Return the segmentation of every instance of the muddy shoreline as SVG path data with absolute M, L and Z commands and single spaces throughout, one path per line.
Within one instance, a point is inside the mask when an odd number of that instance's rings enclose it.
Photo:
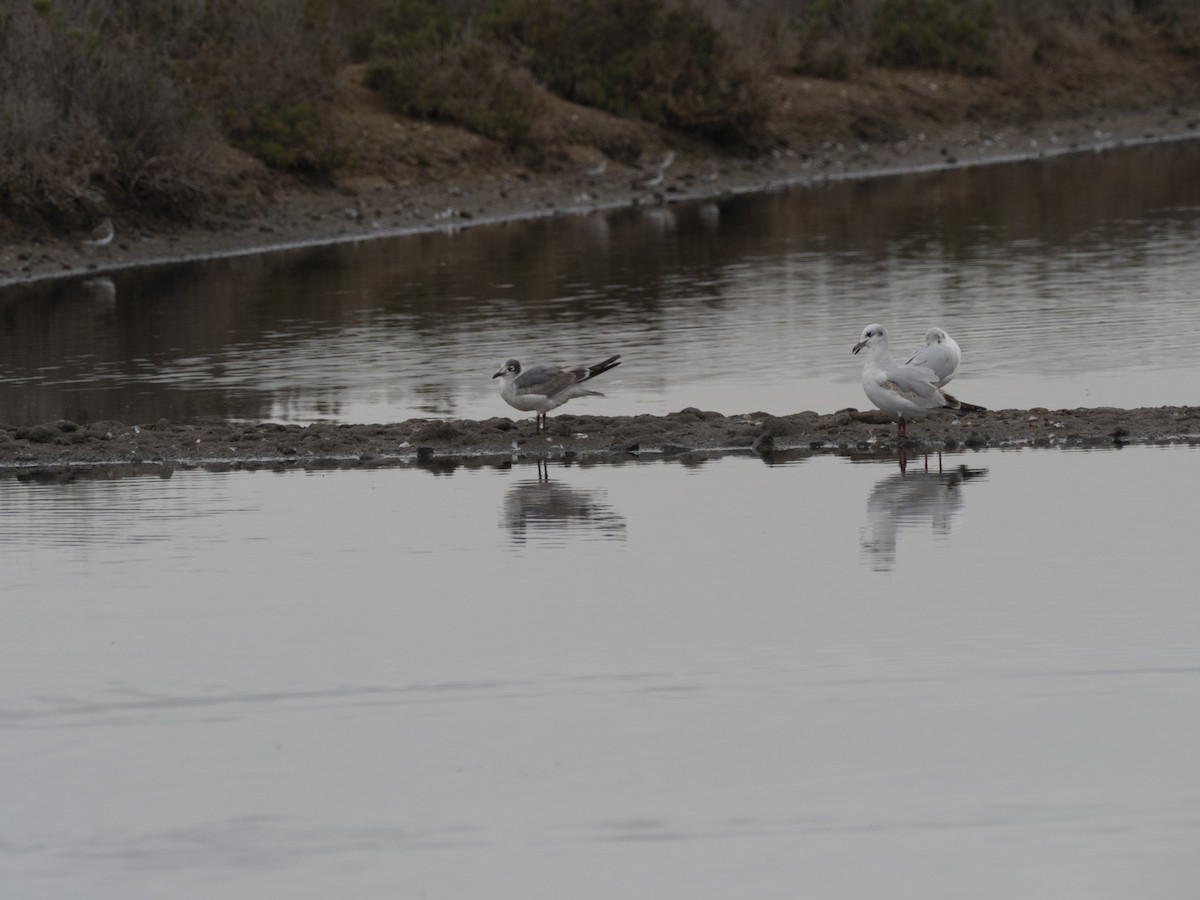
M 62 421 L 27 427 L 0 425 L 0 474 L 11 476 L 94 468 L 139 471 L 169 468 L 347 468 L 367 465 L 404 464 L 440 468 L 474 462 L 553 460 L 613 462 L 634 456 L 676 458 L 692 455 L 756 454 L 768 459 L 821 453 L 887 456 L 897 452 L 895 421 L 881 411 L 848 409 L 824 415 L 809 411 L 778 417 L 759 412 L 732 416 L 690 408 L 664 416 L 596 416 L 563 414 L 550 417 L 547 433 L 535 434 L 532 419 L 443 420 L 415 419 L 393 424 L 359 425 L 313 424 L 309 426 L 216 421 L 130 425 L 109 421 L 84 425 Z M 908 453 L 1005 448 L 1097 448 L 1141 444 L 1200 444 L 1200 407 L 999 410 L 960 419 L 929 419 L 912 423 L 904 448 Z
M 216 217 L 199 226 L 161 233 L 118 224 L 117 237 L 105 248 L 82 247 L 77 240 L 40 238 L 26 243 L 0 243 L 0 286 L 118 272 L 137 267 L 279 251 L 320 244 L 375 239 L 426 232 L 451 231 L 525 219 L 588 214 L 631 206 L 667 204 L 829 182 L 891 176 L 904 173 L 1044 159 L 1071 153 L 1098 152 L 1166 141 L 1200 139 L 1200 107 L 1171 108 L 1041 121 L 1020 125 L 957 124 L 918 134 L 914 139 L 885 143 L 823 141 L 757 156 L 719 158 L 707 149 L 682 144 L 662 186 L 650 191 L 632 186 L 637 170 L 614 164 L 601 176 L 582 176 L 579 171 L 535 174 L 515 167 L 443 175 L 442 180 L 394 185 L 367 178 L 347 179 L 333 187 L 281 192 L 253 213 Z
M 316 193 L 274 205 L 269 217 L 227 223 L 227 227 L 169 235 L 123 234 L 102 250 L 83 253 L 70 242 L 0 247 L 0 285 L 206 258 L 266 252 L 289 247 L 476 226 L 489 223 L 767 190 L 784 185 L 1013 161 L 1199 137 L 1200 111 L 1175 108 L 1114 117 L 1105 116 L 1001 128 L 963 125 L 894 145 L 822 146 L 758 160 L 724 160 L 714 180 L 697 175 L 707 158 L 681 149 L 668 185 L 654 198 L 630 189 L 624 171 L 582 184 L 577 174 L 529 178 L 493 175 L 386 190 L 375 187 L 356 196 L 344 185 L 330 196 Z M 0 423 L 0 474 L 111 469 L 123 475 L 144 467 L 343 467 L 386 464 L 438 465 L 455 460 L 570 459 L 612 461 L 638 455 L 753 453 L 764 455 L 828 453 L 895 454 L 895 422 L 879 411 L 802 412 L 780 417 L 759 413 L 731 415 L 687 409 L 664 416 L 619 417 L 554 415 L 546 435 L 534 435 L 532 419 L 491 418 L 483 421 L 416 419 L 394 424 L 314 424 L 309 426 L 205 420 L 184 423 L 50 422 L 26 427 Z M 913 424 L 906 447 L 912 452 L 1003 447 L 1097 447 L 1139 443 L 1200 443 L 1200 406 L 1133 409 L 1003 410 L 960 419 L 929 419 Z M 394 203 L 396 212 L 384 222 L 362 213 Z

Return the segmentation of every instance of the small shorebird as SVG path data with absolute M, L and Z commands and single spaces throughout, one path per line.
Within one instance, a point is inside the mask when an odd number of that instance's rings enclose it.
M 936 376 L 935 384 L 940 387 L 945 385 L 953 379 L 961 361 L 961 350 L 957 342 L 942 329 L 937 327 L 932 327 L 926 333 L 926 344 L 915 351 L 906 362 L 907 365 L 921 366 L 931 369 Z
M 655 170 L 644 173 L 632 182 L 631 186 L 636 189 L 648 189 L 661 185 L 664 179 L 664 175 L 662 170 Z
M 863 330 L 860 341 L 853 346 L 852 352 L 856 354 L 865 348 L 867 352 L 862 377 L 863 390 L 875 406 L 898 417 L 897 441 L 906 437 L 906 419 L 943 414 L 958 416 L 987 411 L 982 407 L 964 403 L 939 388 L 934 370 L 925 367 L 899 363 L 890 352 L 886 330 L 880 324 L 870 324 Z
M 91 233 L 90 238 L 81 241 L 82 245 L 93 247 L 101 247 L 109 245 L 115 236 L 115 230 L 111 218 L 105 218 Z
M 652 161 L 647 164 L 646 168 L 652 168 L 664 171 L 671 166 L 675 159 L 676 155 L 675 150 L 667 150 L 661 157 L 656 160 Z
M 719 165 L 714 161 L 708 161 L 700 169 L 698 177 L 702 181 L 711 183 L 716 181 L 720 173 Z
M 608 164 L 608 158 L 602 155 L 598 160 L 591 163 L 581 172 L 582 176 L 588 178 L 595 178 L 604 175 L 607 170 Z
M 551 364 L 540 364 L 524 370 L 516 359 L 510 359 L 491 377 L 501 378 L 500 395 L 508 404 L 518 410 L 535 412 L 535 434 L 545 430 L 547 412 L 578 396 L 603 396 L 602 393 L 584 388 L 583 383 L 619 365 L 619 354 L 595 364 L 567 367 Z
M 671 166 L 676 156 L 675 151 L 669 149 L 664 155 L 653 161 L 643 164 L 639 169 L 640 174 L 631 186 L 638 189 L 646 189 L 659 186 L 663 182 L 665 170 Z

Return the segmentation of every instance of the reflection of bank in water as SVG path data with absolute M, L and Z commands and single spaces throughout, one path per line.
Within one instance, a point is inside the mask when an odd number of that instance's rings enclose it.
M 872 559 L 873 568 L 879 571 L 889 571 L 895 564 L 898 532 L 904 528 L 922 527 L 928 522 L 935 536 L 949 536 L 953 523 L 963 506 L 962 486 L 967 481 L 985 476 L 988 469 L 972 469 L 961 465 L 949 471 L 922 471 L 894 474 L 882 479 L 871 492 L 867 501 L 867 524 L 863 527 L 861 540 L 864 553 Z
M 581 538 L 592 537 L 608 540 L 626 540 L 626 521 L 605 501 L 605 491 L 573 487 L 563 482 L 551 480 L 547 462 L 538 460 L 537 478 L 518 481 L 505 493 L 500 513 L 500 525 L 508 531 L 513 542 L 520 544 L 536 542 L 545 546 L 564 547 Z

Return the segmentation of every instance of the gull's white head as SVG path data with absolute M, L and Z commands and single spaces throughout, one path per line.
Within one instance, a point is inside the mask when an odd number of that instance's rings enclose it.
M 856 354 L 865 347 L 871 347 L 880 346 L 886 348 L 888 340 L 886 331 L 882 325 L 878 324 L 870 324 L 863 330 L 860 341 L 853 346 L 852 352 Z
M 499 370 L 491 378 L 502 378 L 506 381 L 510 381 L 516 378 L 522 371 L 520 363 L 515 359 L 508 359 Z
M 937 327 L 931 327 L 925 334 L 926 344 L 943 343 L 947 340 L 948 336 L 946 332 L 942 329 Z

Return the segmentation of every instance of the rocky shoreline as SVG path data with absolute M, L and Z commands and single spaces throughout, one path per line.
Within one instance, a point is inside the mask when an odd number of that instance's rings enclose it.
M 824 415 L 809 411 L 778 417 L 762 413 L 729 416 L 690 408 L 664 416 L 612 417 L 562 414 L 550 417 L 547 433 L 535 434 L 532 419 L 491 418 L 483 421 L 420 419 L 385 425 L 292 425 L 211 421 L 175 425 L 164 420 L 148 425 L 127 425 L 110 421 L 83 425 L 62 421 L 28 427 L 0 426 L 0 473 L 14 476 L 95 468 L 125 470 L 176 468 L 337 468 L 389 464 L 441 467 L 473 462 L 535 460 L 569 460 L 609 462 L 635 456 L 677 457 L 752 453 L 768 458 L 824 453 L 892 456 L 898 449 L 894 419 L 880 411 L 848 409 Z M 958 418 L 931 418 L 912 423 L 903 449 L 910 453 L 1001 448 L 1097 448 L 1141 444 L 1200 444 L 1200 407 L 1163 407 L 1134 409 L 1002 410 Z

